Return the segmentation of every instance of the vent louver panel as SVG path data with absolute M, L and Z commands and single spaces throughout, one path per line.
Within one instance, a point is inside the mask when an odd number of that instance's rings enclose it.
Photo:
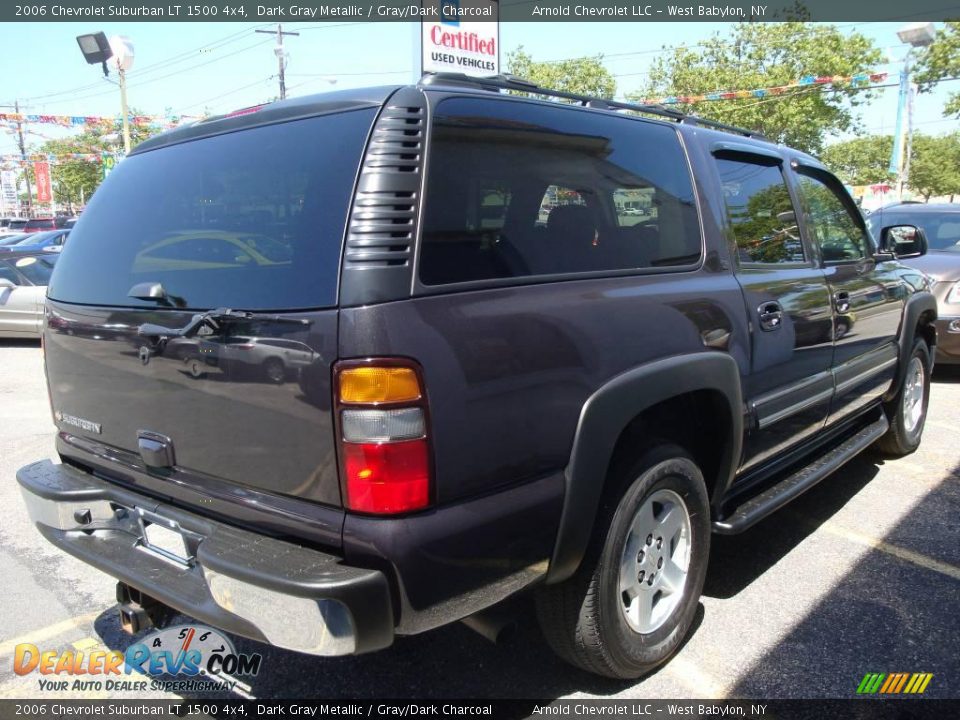
M 348 229 L 344 267 L 379 267 L 408 265 L 412 254 L 412 244 L 415 237 L 415 221 L 423 157 L 425 108 L 391 103 L 383 111 L 376 123 L 364 160 Z
M 424 172 L 424 156 L 427 137 L 427 103 L 424 93 L 414 86 L 398 90 L 385 104 L 374 124 L 361 166 L 346 233 L 340 289 L 340 306 L 347 307 L 401 299 L 410 295 L 421 188 Z

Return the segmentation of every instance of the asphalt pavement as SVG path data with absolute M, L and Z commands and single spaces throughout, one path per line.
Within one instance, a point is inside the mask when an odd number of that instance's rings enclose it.
M 883 461 L 872 455 L 860 457 L 783 510 L 738 537 L 714 537 L 709 574 L 693 633 L 672 661 L 641 681 L 619 682 L 600 679 L 568 667 L 552 655 L 529 616 L 512 639 L 495 646 L 460 624 L 398 641 L 386 651 L 368 656 L 328 659 L 305 656 L 237 638 L 238 650 L 263 653 L 262 672 L 238 692 L 257 698 L 695 698 L 848 698 L 867 672 L 933 672 L 926 697 L 960 698 L 960 434 L 960 371 L 936 372 L 924 441 L 918 453 L 898 461 Z M 29 523 L 14 476 L 17 467 L 54 454 L 53 432 L 38 343 L 0 340 L 0 580 L 0 698 L 123 698 L 170 697 L 161 692 L 40 692 L 37 673 L 20 676 L 12 671 L 15 645 L 27 641 L 45 649 L 123 649 L 132 641 L 118 626 L 113 579 L 50 547 Z

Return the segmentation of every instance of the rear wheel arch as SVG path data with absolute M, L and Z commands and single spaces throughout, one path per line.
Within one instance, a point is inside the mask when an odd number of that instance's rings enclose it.
M 585 553 L 605 493 L 615 495 L 620 489 L 608 487 L 607 480 L 617 475 L 612 470 L 617 462 L 628 462 L 660 441 L 681 444 L 704 470 L 713 506 L 717 504 L 729 485 L 740 459 L 743 437 L 743 409 L 739 366 L 731 356 L 719 353 L 700 353 L 667 358 L 635 368 L 615 377 L 596 391 L 583 406 L 565 476 L 564 503 L 547 578 L 548 582 L 559 582 L 571 576 L 577 569 Z M 701 442 L 685 442 L 677 436 L 678 427 L 693 426 L 700 413 L 708 412 L 713 432 Z

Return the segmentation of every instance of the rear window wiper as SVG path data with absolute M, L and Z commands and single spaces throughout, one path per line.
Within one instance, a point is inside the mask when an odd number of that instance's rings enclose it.
M 138 335 L 155 338 L 159 341 L 164 341 L 173 337 L 191 337 L 197 334 L 202 327 L 206 326 L 215 334 L 219 333 L 226 325 L 234 322 L 255 320 L 259 322 L 290 323 L 305 326 L 312 325 L 312 320 L 304 318 L 294 318 L 278 315 L 261 315 L 246 311 L 239 311 L 226 308 L 218 308 L 206 312 L 195 314 L 187 324 L 180 328 L 173 328 L 151 323 L 141 324 L 138 328 Z

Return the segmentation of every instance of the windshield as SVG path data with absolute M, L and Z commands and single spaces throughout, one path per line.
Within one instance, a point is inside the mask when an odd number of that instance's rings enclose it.
M 347 214 L 364 144 L 376 111 L 364 109 L 248 129 L 168 146 L 122 160 L 94 195 L 64 249 L 48 291 L 54 300 L 92 305 L 157 307 L 155 301 L 129 297 L 131 289 L 140 283 L 161 284 L 171 306 L 190 309 L 295 310 L 336 305 L 340 255 Z
M 924 232 L 930 250 L 944 250 L 960 252 L 960 212 L 945 211 L 941 213 L 929 212 L 919 212 L 915 213 L 905 212 L 885 213 L 880 209 L 868 217 L 868 222 L 875 237 L 879 236 L 880 230 L 884 227 L 895 225 L 910 225 L 918 227 Z

